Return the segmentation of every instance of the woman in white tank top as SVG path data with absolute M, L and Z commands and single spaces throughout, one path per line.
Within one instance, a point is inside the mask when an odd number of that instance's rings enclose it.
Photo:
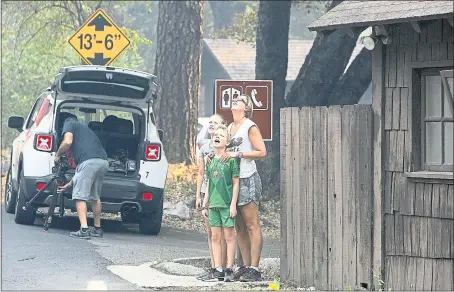
M 229 125 L 230 143 L 224 158 L 226 159 L 233 158 L 240 159 L 240 181 L 238 201 L 238 213 L 236 217 L 236 230 L 238 238 L 238 243 L 242 254 L 244 266 L 240 267 L 235 274 L 233 278 L 244 281 L 261 281 L 261 274 L 258 269 L 263 242 L 259 216 L 258 203 L 261 197 L 262 191 L 262 187 L 261 180 L 256 168 L 255 160 L 264 158 L 267 154 L 264 142 L 260 132 L 256 124 L 251 120 L 253 109 L 252 99 L 244 94 L 232 100 L 232 111 L 234 122 Z

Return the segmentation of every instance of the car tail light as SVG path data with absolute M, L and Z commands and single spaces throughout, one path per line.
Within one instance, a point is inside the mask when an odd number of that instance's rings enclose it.
M 37 183 L 37 190 L 40 191 L 44 188 L 46 184 L 41 182 L 39 183 Z
M 149 161 L 159 161 L 161 158 L 161 145 L 157 144 L 147 144 L 145 148 L 145 159 Z
M 153 194 L 149 192 L 150 193 L 143 193 L 142 196 L 142 200 L 147 201 L 152 200 Z
M 53 142 L 53 136 L 48 134 L 37 134 L 35 135 L 34 148 L 37 150 L 42 151 L 51 152 L 53 147 L 52 148 Z

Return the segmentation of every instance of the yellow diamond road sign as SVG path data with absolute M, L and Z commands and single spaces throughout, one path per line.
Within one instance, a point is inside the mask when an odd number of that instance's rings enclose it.
M 77 52 L 88 64 L 97 65 L 108 65 L 114 61 L 129 45 L 130 41 L 107 15 L 102 9 L 98 9 L 69 40 L 70 44 Z

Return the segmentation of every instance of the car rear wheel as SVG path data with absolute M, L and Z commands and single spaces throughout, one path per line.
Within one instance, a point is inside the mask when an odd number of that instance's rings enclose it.
M 24 177 L 23 170 L 21 170 L 19 181 L 19 187 L 17 193 L 17 200 L 15 208 L 15 215 L 14 219 L 17 224 L 31 225 L 34 223 L 36 216 L 36 211 L 30 208 L 26 210 L 22 209 L 25 205 L 26 201 L 25 190 L 25 181 Z
M 163 211 L 163 201 L 161 201 L 161 203 L 159 207 L 155 210 L 154 211 L 149 213 L 145 213 L 143 217 L 140 220 L 139 225 L 139 229 L 140 233 L 144 234 L 153 235 L 158 235 L 160 232 L 162 223 Z
M 14 214 L 15 210 L 16 200 L 17 196 L 17 192 L 15 192 L 13 187 L 12 180 L 12 171 L 11 166 L 8 171 L 6 182 L 5 191 L 5 208 L 6 212 L 10 214 Z

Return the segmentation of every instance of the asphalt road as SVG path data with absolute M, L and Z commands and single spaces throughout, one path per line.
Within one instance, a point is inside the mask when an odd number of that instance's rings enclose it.
M 139 234 L 136 225 L 123 225 L 120 221 L 106 220 L 102 222 L 105 233 L 103 238 L 96 238 L 89 240 L 76 239 L 69 236 L 69 232 L 79 228 L 77 217 L 54 218 L 53 225 L 47 233 L 42 230 L 42 219 L 37 219 L 34 226 L 19 225 L 14 222 L 13 215 L 7 214 L 2 206 L 1 224 L 2 230 L 1 247 L 2 281 L 1 290 L 35 290 L 76 289 L 89 290 L 101 287 L 110 290 L 138 290 L 136 286 L 110 272 L 106 267 L 110 265 L 138 265 L 148 262 L 174 259 L 187 257 L 208 256 L 208 252 L 205 235 L 189 231 L 171 229 L 164 226 L 159 236 L 148 236 Z M 275 241 L 265 240 L 263 257 L 278 257 L 279 247 Z

